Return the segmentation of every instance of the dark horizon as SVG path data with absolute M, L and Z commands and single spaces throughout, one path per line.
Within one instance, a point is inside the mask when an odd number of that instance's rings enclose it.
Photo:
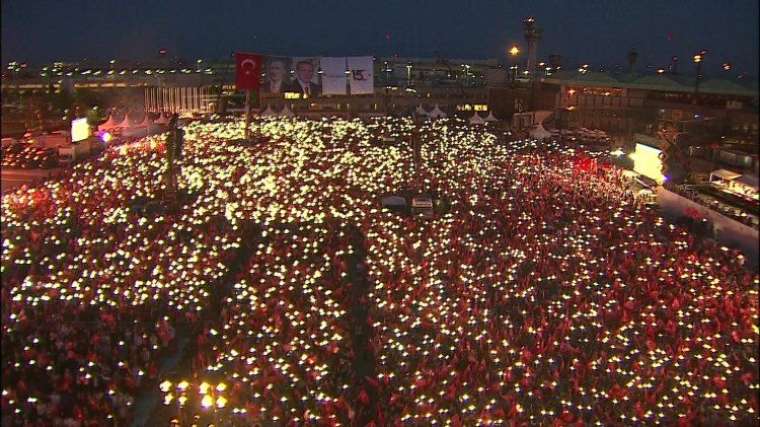
M 24 2 L 9 0 L 2 3 L 2 62 L 17 61 L 38 64 L 61 60 L 65 61 L 118 59 L 139 61 L 158 57 L 158 49 L 166 48 L 169 56 L 187 59 L 228 59 L 233 51 L 248 51 L 272 54 L 340 56 L 349 55 L 502 59 L 507 46 L 516 43 L 525 48 L 520 20 L 533 15 L 544 32 L 537 55 L 545 59 L 550 54 L 560 54 L 566 67 L 588 62 L 595 71 L 601 65 L 627 67 L 626 55 L 632 47 L 639 53 L 636 69 L 667 67 L 673 54 L 679 57 L 679 71 L 686 75 L 694 72 L 691 56 L 702 48 L 709 51 L 703 68 L 706 74 L 717 75 L 723 62 L 733 64 L 732 77 L 742 73 L 752 76 L 758 75 L 758 2 L 754 0 L 736 0 L 729 9 L 714 1 L 697 0 L 685 5 L 647 1 L 609 5 L 568 3 L 557 0 L 546 0 L 533 2 L 451 1 L 423 2 L 408 5 L 400 1 L 376 2 L 354 8 L 333 0 L 319 2 L 303 0 L 287 4 L 235 4 L 231 1 L 215 3 L 214 14 L 209 13 L 207 3 L 195 0 L 154 3 L 143 1 L 125 3 L 108 0 L 93 3 L 76 0 L 63 3 L 50 1 Z

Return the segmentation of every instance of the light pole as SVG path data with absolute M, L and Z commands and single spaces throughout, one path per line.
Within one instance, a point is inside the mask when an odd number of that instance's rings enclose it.
M 530 107 L 531 111 L 535 111 L 535 92 L 537 68 L 536 63 L 537 47 L 538 43 L 542 36 L 542 29 L 537 26 L 534 17 L 530 16 L 523 20 L 523 27 L 525 40 L 528 46 L 528 50 L 526 71 L 524 73 L 529 80 L 531 86 L 530 99 Z
M 692 59 L 696 66 L 695 90 L 694 91 L 694 104 L 697 104 L 697 99 L 699 91 L 699 86 L 703 77 L 702 74 L 702 64 L 705 58 L 707 51 L 702 49 L 701 51 L 694 55 Z
M 671 60 L 670 71 L 671 74 L 675 75 L 678 73 L 677 70 L 677 65 L 679 60 L 678 56 L 672 56 Z
M 509 57 L 513 58 L 509 61 L 511 65 L 510 70 L 512 71 L 511 80 L 512 85 L 514 85 L 517 71 L 517 57 L 520 53 L 520 49 L 517 45 L 513 45 L 508 51 Z
M 534 17 L 530 16 L 523 20 L 523 31 L 525 40 L 528 46 L 527 69 L 529 78 L 533 81 L 536 71 L 536 64 L 537 46 L 540 39 L 541 39 L 543 30 L 536 25 L 536 21 Z

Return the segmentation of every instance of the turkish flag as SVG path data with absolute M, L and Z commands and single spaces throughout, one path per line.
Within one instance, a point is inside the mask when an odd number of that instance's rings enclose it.
M 235 53 L 236 65 L 236 88 L 239 90 L 245 90 L 256 89 L 259 87 L 262 59 L 261 55 L 244 53 Z

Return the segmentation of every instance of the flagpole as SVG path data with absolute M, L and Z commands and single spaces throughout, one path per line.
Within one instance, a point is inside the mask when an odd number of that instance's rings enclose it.
M 244 134 L 245 140 L 250 140 L 250 132 L 249 127 L 250 123 L 251 95 L 251 90 L 247 88 L 246 92 L 245 103 L 245 129 Z

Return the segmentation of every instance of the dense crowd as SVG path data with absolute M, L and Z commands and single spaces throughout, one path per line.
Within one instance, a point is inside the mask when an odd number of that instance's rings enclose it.
M 337 120 L 308 121 L 279 118 L 254 122 L 253 131 L 267 143 L 240 144 L 243 130 L 237 121 L 186 125 L 186 152 L 181 164 L 180 187 L 190 194 L 177 211 L 146 214 L 133 208 L 135 201 L 160 198 L 164 168 L 162 136 L 150 137 L 108 149 L 100 158 L 75 167 L 64 179 L 2 197 L 3 418 L 11 425 L 122 425 L 133 416 L 132 402 L 145 378 L 162 391 L 165 408 L 184 425 L 196 417 L 222 425 L 352 425 L 369 420 L 376 425 L 434 425 L 736 424 L 758 421 L 758 276 L 743 268 L 741 255 L 664 222 L 656 210 L 636 203 L 618 169 L 608 166 L 605 156 L 577 151 L 552 142 L 506 141 L 486 130 L 448 119 L 417 126 L 407 119 L 382 119 L 368 123 Z M 383 194 L 426 192 L 450 208 L 430 219 L 395 214 L 380 207 Z M 162 377 L 157 366 L 181 326 L 195 332 L 191 372 Z M 372 368 L 364 364 L 361 352 L 371 352 Z M 357 230 L 365 240 L 351 240 L 348 229 Z M 370 289 L 360 290 L 357 277 L 365 277 Z M 367 253 L 357 265 L 356 253 Z
M 40 148 L 31 143 L 21 142 L 13 142 L 8 144 L 4 144 L 0 153 L 1 159 L 1 164 L 3 168 L 23 169 L 50 169 L 58 166 L 58 154 L 57 150 L 50 148 Z
M 322 420 L 349 423 L 353 388 L 351 326 L 347 320 L 350 285 L 346 275 L 347 265 L 342 256 L 348 249 L 343 231 L 328 227 L 306 225 L 300 228 L 274 225 L 259 235 L 251 255 L 246 261 L 233 286 L 233 292 L 222 310 L 219 321 L 206 326 L 197 337 L 199 350 L 193 362 L 194 372 L 199 374 L 190 388 L 179 385 L 182 379 L 175 379 L 165 399 L 165 404 L 175 406 L 178 417 L 183 418 L 184 407 L 214 409 L 232 408 L 227 412 L 237 416 L 224 424 L 238 422 L 242 425 L 250 425 L 252 421 L 270 422 L 274 425 Z M 217 390 L 218 383 L 224 384 L 224 390 Z M 210 385 L 204 388 L 201 381 Z
M 178 213 L 143 217 L 130 208 L 129 201 L 154 196 L 160 189 L 151 176 L 141 175 L 160 165 L 160 154 L 148 143 L 107 152 L 100 160 L 76 166 L 66 178 L 35 189 L 22 189 L 3 197 L 2 308 L 3 418 L 13 425 L 123 425 L 130 417 L 135 395 L 146 379 L 157 379 L 159 358 L 172 340 L 178 323 L 195 324 L 209 294 L 209 287 L 225 271 L 229 258 L 239 245 L 235 230 L 213 217 L 191 208 Z
M 374 296 L 377 335 L 375 345 L 381 364 L 379 379 L 383 405 L 377 419 L 386 421 L 407 420 L 414 425 L 441 424 L 468 425 L 524 421 L 531 425 L 591 423 L 702 424 L 756 419 L 757 344 L 757 277 L 741 269 L 735 255 L 709 244 L 704 248 L 689 235 L 664 224 L 655 212 L 632 202 L 615 170 L 578 175 L 564 154 L 508 156 L 492 164 L 480 163 L 479 172 L 469 184 L 469 203 L 449 219 L 432 224 L 409 221 L 379 221 L 368 232 L 372 279 L 378 284 Z M 456 163 L 442 164 L 430 178 L 432 186 L 447 185 L 439 179 L 462 170 L 462 157 Z M 440 144 L 440 153 L 451 150 L 447 143 Z

